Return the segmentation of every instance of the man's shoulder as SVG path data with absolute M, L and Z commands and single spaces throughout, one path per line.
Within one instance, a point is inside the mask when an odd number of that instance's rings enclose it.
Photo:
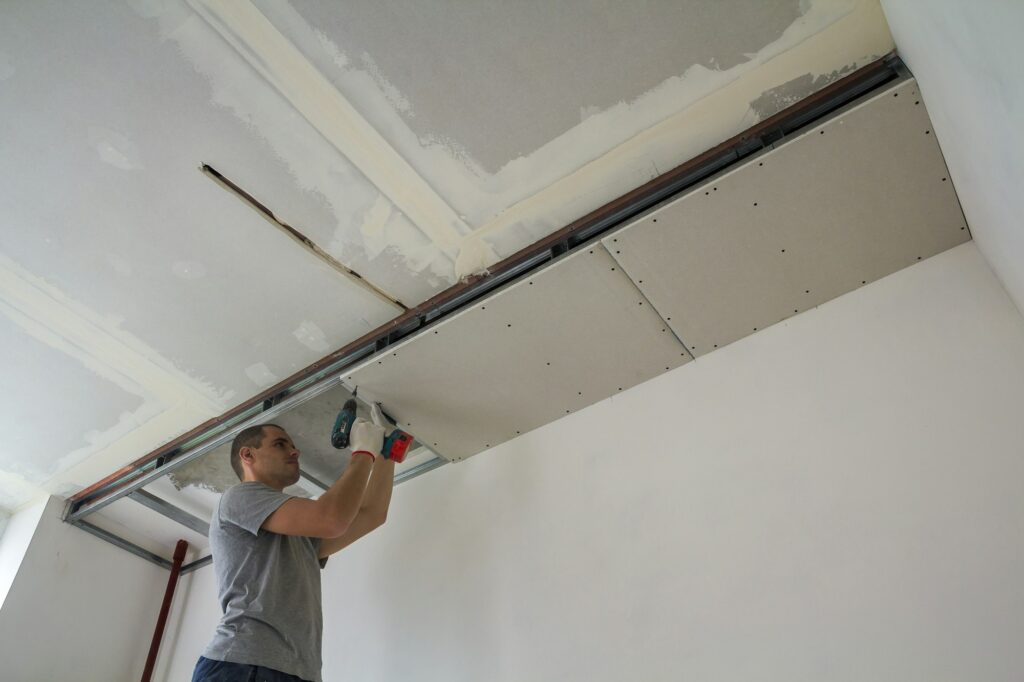
M 255 481 L 244 481 L 229 488 L 221 495 L 217 508 L 217 518 L 219 523 L 229 523 L 238 526 L 256 535 L 267 517 L 293 496 L 261 482 Z
M 261 482 L 255 481 L 243 481 L 228 487 L 221 495 L 221 501 L 234 499 L 254 493 L 261 493 L 266 491 L 275 492 L 274 489 Z

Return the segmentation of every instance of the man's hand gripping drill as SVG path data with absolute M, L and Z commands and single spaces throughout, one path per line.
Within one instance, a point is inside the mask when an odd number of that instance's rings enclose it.
M 371 404 L 371 421 L 355 417 L 356 404 L 354 396 L 344 406 L 337 418 L 331 439 L 335 448 L 342 449 L 350 444 L 353 455 L 357 452 L 370 452 L 375 458 L 378 454 L 397 463 L 403 462 L 413 439 L 411 435 L 395 427 L 385 438 L 388 425 L 379 403 Z

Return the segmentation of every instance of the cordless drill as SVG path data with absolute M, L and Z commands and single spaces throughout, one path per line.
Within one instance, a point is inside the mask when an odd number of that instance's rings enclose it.
M 356 417 L 357 405 L 356 398 L 358 387 L 353 392 L 352 397 L 345 402 L 342 409 L 337 416 L 331 435 L 331 444 L 337 449 L 343 449 L 348 448 L 352 426 Z
M 343 449 L 349 446 L 351 430 L 356 417 L 357 407 L 356 397 L 358 388 L 353 391 L 353 396 L 345 402 L 335 421 L 331 436 L 331 444 L 338 449 Z M 407 451 L 413 440 L 412 436 L 396 427 L 384 440 L 381 454 L 384 458 L 399 463 L 404 461 Z M 396 421 L 386 414 L 386 418 L 393 423 Z

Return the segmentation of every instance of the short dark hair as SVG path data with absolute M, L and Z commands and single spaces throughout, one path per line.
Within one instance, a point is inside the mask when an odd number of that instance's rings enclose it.
M 274 427 L 283 430 L 279 425 L 267 423 L 269 424 L 255 425 L 244 429 L 236 435 L 232 443 L 230 457 L 230 463 L 240 481 L 244 479 L 244 471 L 239 454 L 242 447 L 260 447 L 264 436 L 264 427 Z

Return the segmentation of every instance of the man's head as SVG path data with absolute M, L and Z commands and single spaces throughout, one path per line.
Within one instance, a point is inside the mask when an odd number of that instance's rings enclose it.
M 241 481 L 258 481 L 280 490 L 299 481 L 299 452 L 284 429 L 274 424 L 266 424 L 247 428 L 240 432 L 233 441 L 231 451 L 231 465 Z

